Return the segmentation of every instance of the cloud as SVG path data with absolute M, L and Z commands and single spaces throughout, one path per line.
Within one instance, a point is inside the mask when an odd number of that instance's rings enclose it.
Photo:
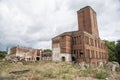
M 117 40 L 120 38 L 119 33 L 120 35 L 120 27 L 119 29 L 120 23 L 119 15 L 120 13 L 120 9 L 119 4 L 120 6 L 120 1 L 118 0 L 104 0 L 106 1 L 98 0 L 73 0 L 75 1 L 69 0 L 63 0 L 65 1 L 57 0 L 11 0 L 0 0 L 0 50 L 4 50 L 8 47 L 14 46 L 15 45 L 19 45 L 36 48 L 51 48 L 51 38 L 61 33 L 69 31 L 77 30 L 78 26 L 77 21 L 77 15 L 76 11 L 83 7 L 88 5 L 91 6 L 96 11 L 97 15 L 97 16 L 99 31 L 101 39 L 116 40 Z

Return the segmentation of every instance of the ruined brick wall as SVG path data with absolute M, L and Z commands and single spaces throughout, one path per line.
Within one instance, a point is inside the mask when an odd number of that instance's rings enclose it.
M 17 51 L 17 47 L 12 47 L 14 48 L 10 48 L 10 54 L 15 54 Z
M 101 59 L 105 64 L 108 58 L 108 53 L 107 48 L 104 41 L 101 40 L 95 36 L 90 34 L 86 32 L 82 32 L 80 33 L 79 31 L 75 33 L 73 33 L 72 38 L 72 47 L 71 45 L 72 51 L 72 56 L 75 57 L 75 61 L 79 63 L 80 62 L 86 62 L 87 64 L 91 64 L 95 66 L 96 66 L 100 63 L 98 63 Z
M 37 57 L 40 57 L 41 51 L 40 49 L 35 49 L 29 48 L 18 46 L 14 47 L 13 46 L 10 50 L 10 54 L 15 54 L 15 56 L 20 56 L 18 57 L 24 58 L 28 61 L 35 61 Z

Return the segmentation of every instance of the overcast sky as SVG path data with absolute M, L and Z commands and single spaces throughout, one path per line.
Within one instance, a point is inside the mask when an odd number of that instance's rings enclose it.
M 18 45 L 35 48 L 40 48 L 44 49 L 45 48 L 50 48 L 51 50 L 51 38 L 59 34 L 64 32 L 69 31 L 78 30 L 77 15 L 76 11 L 79 10 L 79 9 L 89 5 L 90 6 L 95 10 L 97 14 L 97 18 L 99 31 L 100 37 L 101 39 L 112 40 L 116 40 L 120 39 L 120 0 L 0 0 L 0 50 L 6 50 L 7 47 L 12 47 L 10 46 Z

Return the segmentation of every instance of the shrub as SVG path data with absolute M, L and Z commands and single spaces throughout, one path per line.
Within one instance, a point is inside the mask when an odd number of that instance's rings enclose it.
M 88 76 L 90 73 L 90 71 L 88 70 L 84 70 L 83 72 L 83 76 L 85 77 L 89 77 Z
M 95 71 L 90 68 L 83 70 L 82 71 L 82 75 L 85 77 L 87 77 Z
M 103 71 L 96 73 L 95 77 L 99 79 L 104 79 L 110 76 L 109 75 L 109 74 L 105 72 L 101 72 Z
M 5 58 L 5 57 L 7 53 L 6 51 L 0 51 L 0 60 L 4 58 Z

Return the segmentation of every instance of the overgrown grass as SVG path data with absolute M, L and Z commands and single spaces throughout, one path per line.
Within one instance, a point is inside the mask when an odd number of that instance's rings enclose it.
M 49 69 L 43 73 L 43 77 L 52 78 L 56 78 L 56 76 L 53 72 L 53 70 Z
M 82 76 L 83 74 L 84 77 L 88 77 L 91 72 L 89 71 L 91 70 L 83 70 Z
M 109 77 L 110 75 L 106 72 L 100 71 L 102 72 L 97 72 L 95 76 L 97 79 L 104 79 Z
M 15 79 L 17 78 L 19 80 L 19 78 L 25 77 L 27 78 L 31 77 L 33 78 L 37 78 L 41 80 L 72 80 L 76 77 L 91 77 L 99 79 L 104 79 L 110 76 L 107 71 L 107 70 L 103 68 L 104 69 L 100 68 L 99 69 L 93 68 L 89 68 L 84 70 L 79 67 L 81 66 L 65 63 L 67 62 L 61 62 L 57 63 L 51 62 L 46 62 L 42 61 L 40 62 L 26 62 L 22 64 L 24 65 L 20 64 L 17 64 L 5 62 L 1 62 L 0 65 L 0 74 L 2 74 L 2 72 L 6 73 L 6 76 L 11 77 L 15 77 Z M 26 69 L 29 69 L 30 71 L 30 72 L 23 74 L 18 75 L 16 74 L 13 75 L 9 74 L 9 72 L 14 71 L 21 71 Z
M 65 68 L 60 70 L 59 71 L 58 75 L 65 74 L 69 73 L 69 69 Z

